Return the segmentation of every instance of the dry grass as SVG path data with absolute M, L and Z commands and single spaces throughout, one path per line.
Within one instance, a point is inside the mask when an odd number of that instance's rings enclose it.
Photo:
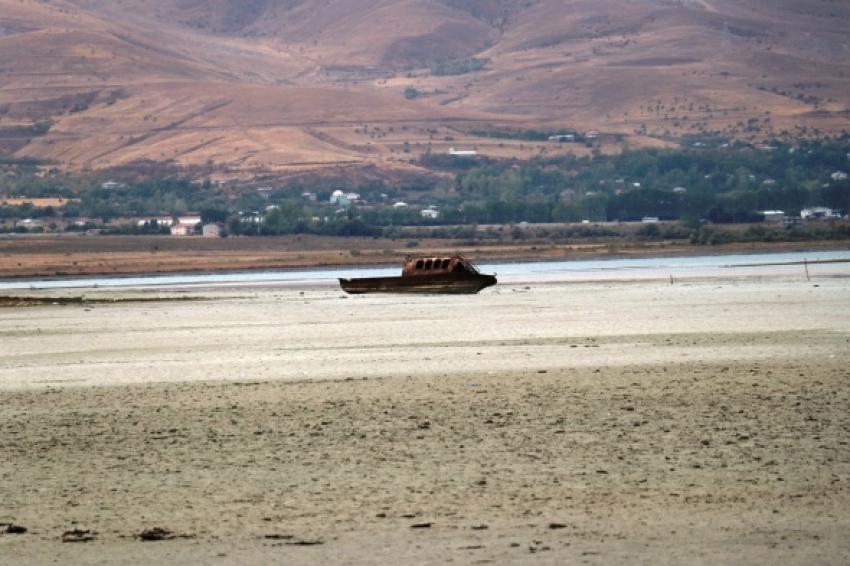
M 56 208 L 61 207 L 70 202 L 78 201 L 80 199 L 47 198 L 8 198 L 0 197 L 0 206 L 18 206 L 24 204 L 30 204 L 35 207 L 40 208 L 52 207 Z
M 844 3 L 829 2 L 814 8 L 805 0 L 764 3 L 710 0 L 680 3 L 576 0 L 542 0 L 527 6 L 507 4 L 503 15 L 486 0 L 455 11 L 438 2 L 412 5 L 391 0 L 362 0 L 357 7 L 307 0 L 290 9 L 254 4 L 236 14 L 225 1 L 186 8 L 168 0 L 153 2 L 87 2 L 94 10 L 66 10 L 40 3 L 0 0 L 0 24 L 9 34 L 0 38 L 0 53 L 6 62 L 0 94 L 0 132 L 41 120 L 53 121 L 49 134 L 30 140 L 1 139 L 16 155 L 51 159 L 72 168 L 107 168 L 145 159 L 191 165 L 218 163 L 246 171 L 305 171 L 354 166 L 411 169 L 410 159 L 426 148 L 441 152 L 451 145 L 478 146 L 482 153 L 498 157 L 526 157 L 554 149 L 544 144 L 492 144 L 462 132 L 482 127 L 597 130 L 627 134 L 627 144 L 657 143 L 657 137 L 716 132 L 745 139 L 835 133 L 850 129 L 850 68 L 843 50 L 850 11 Z M 429 75 L 428 61 L 488 57 L 488 67 L 473 74 L 443 77 Z M 586 148 L 567 143 L 556 151 L 585 152 Z M 412 87 L 422 96 L 408 101 L 402 91 Z M 603 142 L 602 151 L 618 151 L 620 144 Z M 429 130 L 453 130 L 437 138 Z

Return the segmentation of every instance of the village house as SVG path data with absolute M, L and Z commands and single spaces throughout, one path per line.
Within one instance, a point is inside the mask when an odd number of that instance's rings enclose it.
M 782 223 L 786 219 L 786 215 L 784 211 L 778 210 L 767 210 L 762 212 L 764 216 L 766 222 L 778 223 Z
M 155 222 L 158 226 L 162 227 L 166 226 L 170 226 L 174 223 L 172 218 L 168 217 L 159 217 L 161 218 L 142 219 L 137 221 L 137 226 L 141 227 L 151 222 Z
M 330 204 L 336 204 L 342 206 L 347 206 L 349 203 L 349 198 L 340 190 L 335 190 L 332 194 L 329 200 Z
M 833 209 L 825 207 L 812 207 L 801 210 L 800 215 L 801 219 L 806 220 L 810 220 L 834 218 L 840 218 L 840 213 L 836 213 Z
M 172 225 L 170 229 L 170 234 L 173 236 L 189 236 L 195 234 L 195 224 L 177 223 L 179 224 Z
M 220 237 L 222 232 L 223 226 L 218 223 L 210 223 L 202 226 L 202 236 L 211 238 Z
M 436 219 L 439 215 L 439 211 L 433 206 L 429 206 L 428 208 L 421 211 L 420 213 L 423 218 Z
M 15 223 L 15 227 L 20 228 L 32 229 L 35 228 L 43 228 L 43 222 L 38 219 L 32 219 L 28 218 L 26 219 L 20 220 Z

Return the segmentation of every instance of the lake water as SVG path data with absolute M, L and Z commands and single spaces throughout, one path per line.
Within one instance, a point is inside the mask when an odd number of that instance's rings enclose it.
M 716 255 L 677 257 L 652 257 L 556 261 L 506 262 L 479 263 L 478 267 L 484 273 L 496 273 L 500 284 L 540 283 L 564 281 L 590 281 L 605 280 L 681 278 L 718 276 L 749 276 L 761 273 L 805 275 L 805 268 L 814 276 L 827 270 L 833 276 L 850 276 L 850 249 L 844 250 L 757 254 Z M 389 276 L 400 274 L 400 266 L 359 266 L 353 267 L 304 268 L 268 271 L 178 274 L 122 277 L 59 278 L 0 281 L 0 291 L 22 289 L 124 288 L 174 288 L 294 285 L 305 286 L 336 286 L 338 278 Z

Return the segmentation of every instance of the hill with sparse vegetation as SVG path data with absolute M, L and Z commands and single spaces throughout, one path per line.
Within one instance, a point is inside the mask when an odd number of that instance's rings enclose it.
M 193 168 L 207 176 L 250 178 L 270 174 L 292 178 L 320 173 L 360 178 L 416 174 L 422 153 L 446 153 L 452 147 L 471 148 L 492 158 L 527 158 L 542 155 L 616 153 L 624 147 L 662 147 L 695 137 L 755 142 L 835 136 L 850 131 L 849 4 L 842 0 L 381 0 L 193 0 L 0 0 L 0 160 L 47 163 L 69 171 L 110 170 L 154 163 Z M 545 133 L 599 131 L 591 143 L 557 143 L 489 133 L 526 131 Z

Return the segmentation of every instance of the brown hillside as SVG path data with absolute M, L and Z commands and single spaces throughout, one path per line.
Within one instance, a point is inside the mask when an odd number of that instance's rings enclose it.
M 0 157 L 40 157 L 71 168 L 109 168 L 143 160 L 168 161 L 184 165 L 217 164 L 243 170 L 297 171 L 360 167 L 412 170 L 411 159 L 424 151 L 445 151 L 452 147 L 473 147 L 488 155 L 528 157 L 540 152 L 588 151 L 573 144 L 524 144 L 473 137 L 469 131 L 489 128 L 594 129 L 626 136 L 601 140 L 604 152 L 618 147 L 609 143 L 646 144 L 685 134 L 717 134 L 756 141 L 773 138 L 834 134 L 850 131 L 850 47 L 847 40 L 850 4 L 841 0 L 475 0 L 349 0 L 345 2 L 321 0 L 124 0 L 80 0 L 70 1 L 0 0 Z M 428 70 L 432 63 L 473 58 L 487 59 L 486 67 L 459 75 L 436 76 Z

